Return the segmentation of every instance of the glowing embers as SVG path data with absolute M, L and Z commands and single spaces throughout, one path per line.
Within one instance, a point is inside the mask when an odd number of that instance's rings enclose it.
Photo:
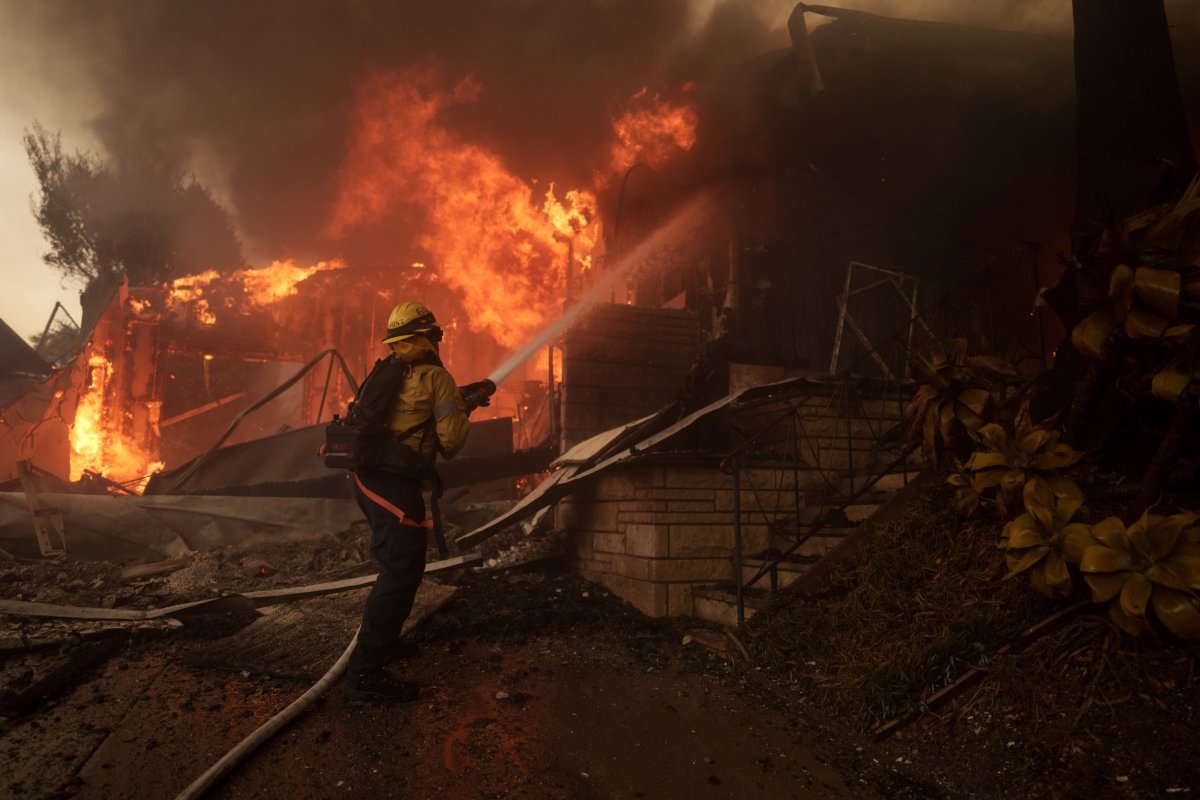
M 164 465 L 123 431 L 123 423 L 126 412 L 112 390 L 113 364 L 101 354 L 93 354 L 88 357 L 79 403 L 70 433 L 71 455 L 70 480 L 79 480 L 86 471 L 96 472 L 118 483 L 132 483 L 131 489 L 140 490 L 149 475 L 162 469 Z M 149 422 L 157 426 L 158 403 L 151 403 L 149 410 L 154 419 Z

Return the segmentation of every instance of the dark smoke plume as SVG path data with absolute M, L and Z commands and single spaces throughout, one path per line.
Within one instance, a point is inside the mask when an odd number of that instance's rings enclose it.
M 647 84 L 694 79 L 787 42 L 768 19 L 767 3 L 721 2 L 702 20 L 695 19 L 694 4 L 678 0 L 523 0 L 415 2 L 278 0 L 196 2 L 192 0 L 49 0 L 21 5 L 12 15 L 45 43 L 47 58 L 79 59 L 102 95 L 105 109 L 93 126 L 115 164 L 146 162 L 193 169 L 231 202 L 243 233 L 262 255 L 328 256 L 328 244 L 319 240 L 335 193 L 336 170 L 345 155 L 356 85 L 367 75 L 433 60 L 452 78 L 474 75 L 484 87 L 478 101 L 455 111 L 451 123 L 463 136 L 497 150 L 517 176 L 568 185 L 587 185 L 611 138 L 609 117 L 616 103 Z
M 22 35 L 39 42 L 47 60 L 75 61 L 93 80 L 104 110 L 92 125 L 115 165 L 148 163 L 156 169 L 190 170 L 229 204 L 255 257 L 325 258 L 336 254 L 321 236 L 336 192 L 337 169 L 346 153 L 355 88 L 366 75 L 435 61 L 451 80 L 473 75 L 484 87 L 477 102 L 455 109 L 448 123 L 464 137 L 496 150 L 517 176 L 566 186 L 588 186 L 611 141 L 610 117 L 619 103 L 643 86 L 668 85 L 717 77 L 738 63 L 789 43 L 783 24 L 794 3 L 789 0 L 445 0 L 433 3 L 385 0 L 43 0 L 13 4 L 7 14 Z M 967 24 L 1070 35 L 1070 3 L 1064 0 L 836 0 L 832 3 L 866 11 Z M 1185 96 L 1197 91 L 1194 49 L 1179 39 L 1200 27 L 1200 7 L 1192 0 L 1168 0 Z M 383 254 L 378 239 L 358 256 L 403 259 L 407 253 Z

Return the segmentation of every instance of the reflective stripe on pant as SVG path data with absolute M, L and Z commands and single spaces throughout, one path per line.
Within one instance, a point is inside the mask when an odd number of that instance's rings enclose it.
M 355 496 L 372 530 L 372 553 L 380 566 L 380 573 L 366 601 L 357 645 L 351 657 L 347 670 L 350 681 L 384 666 L 409 614 L 424 572 L 427 537 L 424 502 L 419 481 L 381 470 L 366 470 L 356 475 Z

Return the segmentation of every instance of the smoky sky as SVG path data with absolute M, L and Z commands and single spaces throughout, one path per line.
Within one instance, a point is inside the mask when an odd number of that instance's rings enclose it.
M 693 4 L 677 0 L 517 0 L 431 2 L 276 0 L 106 0 L 98 2 L 52 0 L 18 6 L 16 16 L 43 42 L 46 58 L 78 60 L 101 94 L 103 112 L 91 124 L 115 164 L 150 161 L 195 170 L 202 181 L 224 182 L 241 228 L 259 250 L 284 254 L 320 255 L 319 235 L 336 192 L 336 169 L 346 151 L 356 85 L 369 74 L 433 61 L 452 81 L 473 74 L 484 87 L 477 102 L 454 111 L 450 123 L 467 139 L 496 150 L 521 177 L 584 186 L 612 138 L 609 120 L 616 103 L 646 85 L 679 83 L 787 43 L 786 36 L 768 20 L 770 3 L 732 2 L 719 4 L 697 23 Z
M 76 63 L 100 98 L 101 113 L 90 122 L 107 156 L 118 165 L 145 162 L 191 170 L 232 206 L 240 228 L 255 251 L 274 256 L 325 257 L 336 255 L 320 237 L 336 194 L 338 168 L 346 153 L 356 86 L 371 73 L 436 62 L 451 82 L 472 74 L 484 87 L 477 102 L 453 110 L 447 122 L 466 139 L 495 150 L 521 178 L 584 187 L 604 160 L 611 140 L 610 119 L 620 102 L 643 86 L 669 86 L 712 78 L 749 58 L 789 45 L 784 23 L 793 3 L 782 0 L 439 0 L 432 2 L 369 0 L 43 0 L 13 4 L 8 15 L 40 44 L 45 59 Z M 1060 0 L 865 0 L 841 4 L 867 11 L 1070 35 L 1070 2 Z M 1173 0 L 1167 7 L 1192 22 L 1199 15 L 1189 0 Z

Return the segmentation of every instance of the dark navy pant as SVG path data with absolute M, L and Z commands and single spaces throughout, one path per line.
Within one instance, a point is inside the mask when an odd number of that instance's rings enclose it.
M 419 480 L 380 470 L 365 470 L 356 475 L 355 493 L 357 501 L 372 529 L 372 553 L 380 566 L 380 573 L 366 601 L 357 644 L 348 664 L 347 675 L 349 682 L 385 666 L 412 607 L 415 595 L 423 577 L 427 544 L 424 501 Z

